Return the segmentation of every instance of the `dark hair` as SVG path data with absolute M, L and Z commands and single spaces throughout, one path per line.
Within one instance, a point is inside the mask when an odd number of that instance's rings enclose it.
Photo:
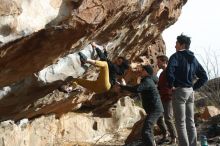
M 142 66 L 143 70 L 144 68 L 145 70 L 149 75 L 153 75 L 153 71 L 154 73 L 152 66 L 150 65 L 146 65 Z
M 119 56 L 118 59 L 122 59 L 122 64 L 119 66 L 121 67 L 125 70 L 129 68 L 129 61 L 123 57 L 121 56 Z
M 191 42 L 190 37 L 189 37 L 185 35 L 181 34 L 180 36 L 177 36 L 177 42 L 181 43 L 179 44 L 181 45 L 185 44 L 185 49 L 189 49 L 190 47 Z
M 161 56 L 157 56 L 157 59 L 161 60 L 162 62 L 166 62 L 167 63 L 169 59 L 168 58 L 166 55 L 159 55 Z
M 129 61 L 123 57 L 120 56 L 116 59 L 121 59 L 122 61 L 121 65 L 118 65 L 118 66 L 120 70 L 119 73 L 120 71 L 119 75 L 123 75 L 125 73 L 125 69 L 126 71 L 129 67 Z

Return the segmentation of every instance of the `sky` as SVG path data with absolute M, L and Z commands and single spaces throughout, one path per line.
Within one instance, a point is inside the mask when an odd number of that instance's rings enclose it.
M 209 68 L 208 70 L 212 72 L 210 75 L 212 76 L 216 73 L 218 69 L 220 73 L 220 6 L 220 0 L 188 0 L 188 2 L 183 6 L 181 15 L 180 16 L 175 24 L 171 26 L 162 33 L 166 46 L 166 54 L 169 58 L 174 52 L 175 54 L 175 49 L 176 37 L 182 33 L 190 37 L 191 37 L 191 41 L 190 50 L 194 52 L 196 56 L 204 68 Z M 208 65 L 206 65 L 207 63 L 208 61 Z

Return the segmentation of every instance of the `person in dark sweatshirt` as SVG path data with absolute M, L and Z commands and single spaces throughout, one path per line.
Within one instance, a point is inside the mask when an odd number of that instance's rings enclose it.
M 146 146 L 155 146 L 153 130 L 153 126 L 155 125 L 158 120 L 159 117 L 163 115 L 163 111 L 164 111 L 161 101 L 159 93 L 155 83 L 156 82 L 154 77 L 153 74 L 153 68 L 149 65 L 145 65 L 147 66 L 142 66 L 140 71 L 140 75 L 142 78 L 140 84 L 139 84 L 135 86 L 128 86 L 120 85 L 120 87 L 122 90 L 126 90 L 135 93 L 140 93 L 141 95 L 142 101 L 142 105 L 144 109 L 147 114 L 146 119 L 145 119 L 142 131 L 142 135 L 143 145 Z
M 66 82 L 71 82 L 67 85 L 65 85 L 61 86 L 60 90 L 64 92 L 71 92 L 77 85 L 79 85 L 87 89 L 96 93 L 103 93 L 108 91 L 115 85 L 118 76 L 122 76 L 127 69 L 129 68 L 129 64 L 127 60 L 123 57 L 117 57 L 114 61 L 110 61 L 107 57 L 107 53 L 106 50 L 101 50 L 97 44 L 93 42 L 91 45 L 92 45 L 93 49 L 95 49 L 100 60 L 95 60 L 87 58 L 84 54 L 80 52 L 78 53 L 80 57 L 81 62 L 82 66 L 84 63 L 89 63 L 100 68 L 100 71 L 99 76 L 96 81 L 95 79 L 94 81 L 84 79 L 68 77 L 68 79 L 66 79 Z M 68 90 L 71 89 L 73 89 L 72 90 Z
M 185 35 L 181 34 L 181 35 L 177 37 L 176 46 L 176 52 L 170 57 L 167 68 L 167 78 L 169 86 L 173 91 L 173 105 L 174 115 L 176 123 L 176 126 L 178 137 L 179 146 L 197 146 L 197 134 L 195 125 L 194 120 L 194 90 L 198 89 L 206 83 L 208 79 L 207 75 L 205 71 L 192 52 L 189 50 L 191 41 L 189 37 Z M 198 79 L 194 84 L 193 81 L 196 77 Z

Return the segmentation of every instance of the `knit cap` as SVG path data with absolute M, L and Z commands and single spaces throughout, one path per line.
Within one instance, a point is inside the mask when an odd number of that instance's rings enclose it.
M 145 70 L 149 75 L 153 75 L 153 67 L 152 69 L 151 65 L 146 65 L 142 66 L 143 70 L 144 68 Z

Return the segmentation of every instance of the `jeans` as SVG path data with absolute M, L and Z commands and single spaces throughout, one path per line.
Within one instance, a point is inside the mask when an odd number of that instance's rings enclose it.
M 167 126 L 169 132 L 172 139 L 175 138 L 177 138 L 177 134 L 173 119 L 173 111 L 172 100 L 167 100 L 169 101 L 164 101 L 162 102 L 164 109 L 164 116 L 165 122 Z
M 173 93 L 173 105 L 174 115 L 176 123 L 176 130 L 177 128 L 179 146 L 196 146 L 197 140 L 197 134 L 195 125 L 194 120 L 194 93 L 192 88 L 176 88 Z
M 154 138 L 153 129 L 154 125 L 155 125 L 159 118 L 160 117 L 162 116 L 162 112 L 158 111 L 154 111 L 152 112 L 148 112 L 147 115 L 146 119 L 145 119 L 142 131 L 142 137 L 144 144 L 144 145 L 149 146 L 155 146 Z

